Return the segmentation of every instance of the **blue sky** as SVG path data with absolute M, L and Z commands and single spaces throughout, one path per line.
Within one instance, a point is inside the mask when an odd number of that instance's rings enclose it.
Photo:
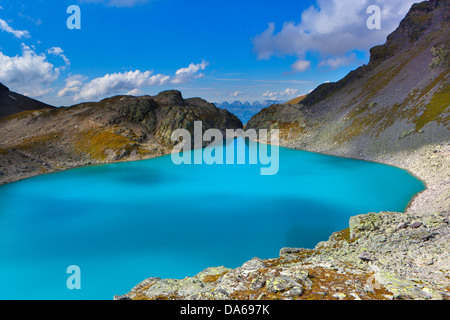
M 22 1 L 0 0 L 0 81 L 14 91 L 25 94 L 54 105 L 69 105 L 85 101 L 96 101 L 116 94 L 153 95 L 163 90 L 174 89 L 180 90 L 184 97 L 201 97 L 209 101 L 259 100 L 274 99 L 287 100 L 308 92 L 324 82 L 338 80 L 357 67 L 369 61 L 369 47 L 384 43 L 386 36 L 396 28 L 414 1 L 410 0 L 393 1 L 383 0 L 271 0 L 248 1 L 176 0 L 46 0 Z M 66 22 L 70 15 L 66 12 L 69 5 L 78 5 L 81 11 L 81 30 L 68 30 Z M 381 30 L 369 30 L 366 21 L 371 16 L 366 10 L 372 4 L 381 8 Z

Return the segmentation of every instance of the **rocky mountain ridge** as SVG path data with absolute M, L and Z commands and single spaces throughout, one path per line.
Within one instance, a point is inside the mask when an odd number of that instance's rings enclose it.
M 150 278 L 138 284 L 128 293 L 114 299 L 248 299 L 321 300 L 450 299 L 450 187 L 450 144 L 449 29 L 449 6 L 447 0 L 430 0 L 413 5 L 397 29 L 387 39 L 386 44 L 372 49 L 370 63 L 354 71 L 338 82 L 321 85 L 297 105 L 284 104 L 272 105 L 251 118 L 245 129 L 280 129 L 280 145 L 291 148 L 373 161 L 400 167 L 419 177 L 426 183 L 427 189 L 414 198 L 405 212 L 363 213 L 350 219 L 349 228 L 332 234 L 328 240 L 321 242 L 313 249 L 282 248 L 278 258 L 263 260 L 256 258 L 246 262 L 240 268 L 213 267 L 185 279 L 168 279 Z
M 41 102 L 11 91 L 7 87 L 0 83 L 0 118 L 8 116 L 19 112 L 31 110 L 35 110 L 47 108 L 54 108 L 54 107 Z
M 195 120 L 200 120 L 203 124 L 203 130 L 214 128 L 221 130 L 242 128 L 241 121 L 226 110 L 220 109 L 200 98 L 184 99 L 179 91 L 164 91 L 155 96 L 117 96 L 93 103 L 84 103 L 68 107 L 50 108 L 20 112 L 0 119 L 0 184 L 10 182 L 32 176 L 85 165 L 153 158 L 170 152 L 174 144 L 171 140 L 172 132 L 177 129 L 186 129 L 193 133 Z
M 433 0 L 413 5 L 406 17 L 388 38 L 386 44 L 372 48 L 370 62 L 350 73 L 339 82 L 322 84 L 297 105 L 275 105 L 263 110 L 247 123 L 246 128 L 278 128 L 281 132 L 281 144 L 285 146 L 326 153 L 354 157 L 365 155 L 367 159 L 399 150 L 418 148 L 431 142 L 447 142 L 450 116 L 449 105 L 450 96 L 449 71 L 449 10 L 447 1 Z

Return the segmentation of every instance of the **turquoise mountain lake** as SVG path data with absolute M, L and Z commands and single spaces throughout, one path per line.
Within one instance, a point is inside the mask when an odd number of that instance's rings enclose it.
M 170 155 L 149 160 L 85 167 L 36 177 L 0 186 L 0 299 L 112 299 L 113 295 L 126 293 L 135 285 L 148 277 L 181 278 L 194 275 L 210 266 L 238 267 L 253 257 L 275 258 L 282 247 L 296 247 L 313 248 L 317 242 L 325 240 L 334 232 L 348 227 L 348 219 L 353 215 L 383 211 L 403 211 L 413 196 L 424 189 L 423 183 L 403 170 L 385 165 L 280 148 L 279 173 L 272 176 L 260 176 L 261 165 L 174 165 Z M 69 265 L 78 265 L 81 271 L 81 289 L 68 290 L 66 284 L 69 275 L 66 271 Z M 237 140 L 239 148 L 249 148 L 241 140 Z M 225 151 L 234 145 L 227 144 Z

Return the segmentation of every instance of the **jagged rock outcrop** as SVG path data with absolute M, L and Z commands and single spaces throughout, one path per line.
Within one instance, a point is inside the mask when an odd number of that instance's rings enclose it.
M 2 139 L 0 143 L 0 184 L 39 174 L 61 170 L 82 165 L 151 158 L 169 153 L 175 143 L 171 139 L 172 132 L 178 129 L 186 129 L 193 133 L 194 121 L 202 121 L 203 129 L 215 128 L 221 130 L 243 128 L 240 120 L 226 110 L 222 110 L 200 98 L 184 99 L 179 91 L 167 91 L 154 96 L 135 97 L 131 96 L 117 96 L 94 103 L 84 103 L 73 106 L 21 112 L 0 119 L 0 135 Z
M 49 108 L 54 108 L 54 107 L 33 99 L 27 97 L 11 91 L 7 87 L 0 83 L 0 118 L 4 117 L 20 112 L 25 111 L 42 109 Z
M 348 229 L 333 234 L 327 241 L 321 242 L 312 250 L 293 248 L 284 248 L 280 250 L 280 257 L 266 260 L 255 258 L 234 269 L 229 269 L 224 267 L 208 268 L 197 275 L 180 280 L 172 279 L 149 278 L 137 285 L 128 293 L 114 299 L 135 299 L 154 300 L 163 299 L 204 300 L 277 299 L 290 300 L 294 299 L 361 300 L 411 299 L 424 300 L 428 299 L 441 300 L 450 298 L 446 276 L 450 272 L 449 265 L 450 254 L 447 249 L 448 239 L 450 232 L 448 214 L 413 215 L 387 212 L 355 216 L 350 219 Z
M 450 41 L 448 35 L 450 31 L 449 5 L 447 0 L 433 0 L 414 4 L 396 30 L 387 38 L 387 42 L 383 45 L 372 48 L 370 62 L 354 71 L 338 82 L 321 85 L 297 105 L 275 105 L 263 110 L 252 118 L 246 125 L 247 129 L 276 128 L 280 129 L 280 144 L 287 147 L 309 151 L 386 163 L 406 169 L 425 180 L 428 186 L 427 192 L 416 199 L 413 205 L 414 210 L 441 211 L 450 207 L 450 199 L 448 195 L 448 166 L 435 164 L 435 154 L 424 158 L 430 151 L 445 152 L 445 147 L 450 141 Z M 431 201 L 432 197 L 439 201 Z

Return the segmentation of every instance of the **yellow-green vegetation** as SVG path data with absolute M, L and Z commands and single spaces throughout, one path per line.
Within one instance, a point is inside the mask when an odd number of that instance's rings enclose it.
M 416 54 L 415 52 L 411 52 L 408 56 L 408 58 L 401 61 L 395 65 L 390 67 L 381 69 L 381 70 L 371 77 L 367 81 L 362 89 L 362 92 L 366 92 L 368 93 L 365 99 L 362 100 L 358 106 L 358 107 L 362 107 L 370 102 L 376 94 L 377 94 L 393 80 L 410 61 L 414 58 Z
M 75 147 L 77 151 L 87 154 L 93 159 L 101 161 L 105 161 L 108 157 L 107 150 L 111 150 L 113 152 L 119 152 L 129 154 L 137 148 L 137 142 L 119 134 L 117 130 L 111 129 L 92 129 L 90 130 L 82 131 L 77 134 L 75 138 Z
M 446 84 L 442 90 L 435 92 L 429 104 L 426 105 L 425 109 L 421 115 L 413 120 L 416 126 L 416 131 L 417 131 L 424 127 L 428 122 L 435 121 L 439 124 L 443 123 L 448 120 L 448 115 L 444 120 L 443 116 L 443 112 L 449 107 L 450 99 L 450 85 Z
M 373 282 L 373 273 L 366 272 L 354 273 L 347 273 L 339 272 L 333 269 L 328 269 L 320 267 L 315 267 L 311 268 L 305 268 L 303 271 L 312 282 L 312 286 L 304 290 L 303 294 L 294 298 L 297 300 L 340 300 L 333 294 L 340 293 L 346 296 L 342 300 L 355 300 L 355 297 L 350 294 L 358 291 L 362 291 L 367 282 Z M 248 297 L 258 297 L 259 300 L 277 300 L 284 299 L 283 292 L 274 293 L 269 291 L 264 287 L 257 290 L 252 290 L 248 289 L 233 292 L 230 296 L 231 299 L 242 300 L 250 299 Z M 284 258 L 278 258 L 265 261 L 271 267 L 267 269 L 260 269 L 257 273 L 250 275 L 249 281 L 251 282 L 261 277 L 265 278 L 270 270 L 270 277 L 281 276 L 280 271 L 276 267 L 284 265 Z M 375 286 L 373 292 L 365 292 L 361 298 L 367 300 L 389 300 L 385 295 L 393 295 L 382 286 Z M 314 253 L 314 250 L 305 250 L 302 252 L 293 254 L 298 255 L 297 259 L 289 260 L 289 264 L 294 264 L 302 261 L 307 257 Z M 339 291 L 331 291 L 331 290 L 339 288 Z
M 288 140 L 299 136 L 304 133 L 304 129 L 298 121 L 294 121 L 290 122 L 285 122 L 279 123 L 278 129 L 280 130 L 280 139 L 284 139 Z
M 0 148 L 0 155 L 7 155 L 9 153 L 8 150 Z

